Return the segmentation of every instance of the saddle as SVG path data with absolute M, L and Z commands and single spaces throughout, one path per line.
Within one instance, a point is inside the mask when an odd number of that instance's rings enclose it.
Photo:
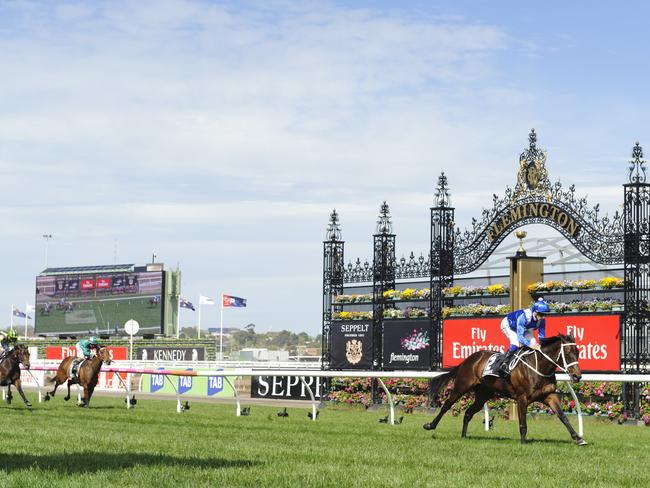
M 490 357 L 486 363 L 482 375 L 483 377 L 490 376 L 499 377 L 503 376 L 503 372 L 500 370 L 506 358 L 506 353 L 495 352 Z M 511 358 L 506 368 L 508 376 L 521 359 L 522 356 L 530 352 L 524 348 L 519 348 Z

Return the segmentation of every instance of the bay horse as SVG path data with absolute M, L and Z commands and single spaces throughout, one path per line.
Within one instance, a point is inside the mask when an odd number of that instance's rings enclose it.
M 74 384 L 79 384 L 84 390 L 82 401 L 79 406 L 84 407 L 88 407 L 94 390 L 98 382 L 99 374 L 102 364 L 110 365 L 111 361 L 110 353 L 107 348 L 101 348 L 93 358 L 85 360 L 78 368 L 78 372 L 75 377 L 71 377 L 70 373 L 72 362 L 76 357 L 71 356 L 64 358 L 60 364 L 55 375 L 47 380 L 54 383 L 54 389 L 50 392 L 46 393 L 45 401 L 49 401 L 50 398 L 55 396 L 55 392 L 59 386 L 67 381 L 67 396 L 63 398 L 67 402 L 70 398 L 70 386 Z
M 16 345 L 13 349 L 6 354 L 0 361 L 0 386 L 8 386 L 6 400 L 9 405 L 12 399 L 11 389 L 11 385 L 15 385 L 26 406 L 30 408 L 33 406 L 26 397 L 22 389 L 21 380 L 21 375 L 20 364 L 22 363 L 28 371 L 30 367 L 30 354 L 28 348 L 23 345 Z
M 432 382 L 432 390 L 436 392 L 451 380 L 455 380 L 451 393 L 432 422 L 423 425 L 425 430 L 432 430 L 436 428 L 443 415 L 467 392 L 473 391 L 475 395 L 474 403 L 469 406 L 465 412 L 463 420 L 462 437 L 466 437 L 468 424 L 474 415 L 481 410 L 485 403 L 496 394 L 514 399 L 517 403 L 520 437 L 521 444 L 526 444 L 527 426 L 526 416 L 528 405 L 534 402 L 542 402 L 552 409 L 567 429 L 572 439 L 579 445 L 585 445 L 586 441 L 576 433 L 562 410 L 560 395 L 557 390 L 555 372 L 557 368 L 568 374 L 574 383 L 581 379 L 581 371 L 578 364 L 579 351 L 572 335 L 559 335 L 541 340 L 541 350 L 524 350 L 508 377 L 483 376 L 484 367 L 496 351 L 484 350 L 476 352 L 467 358 L 460 364 Z

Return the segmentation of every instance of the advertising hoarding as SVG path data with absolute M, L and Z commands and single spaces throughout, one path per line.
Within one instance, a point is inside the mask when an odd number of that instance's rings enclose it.
M 572 314 L 570 315 L 553 315 L 546 318 L 546 332 L 547 338 L 560 333 L 574 335 L 579 351 L 579 365 L 582 371 L 620 371 L 620 314 Z M 443 368 L 449 368 L 459 364 L 466 358 L 478 350 L 497 350 L 504 353 L 510 344 L 499 328 L 503 317 L 473 317 L 471 318 L 451 318 L 443 321 Z
M 363 322 L 355 321 L 353 322 L 336 322 L 331 325 L 331 369 L 343 370 L 352 369 L 368 369 L 372 367 L 372 322 Z
M 431 360 L 430 353 L 431 343 L 428 321 L 415 321 L 392 320 L 383 322 L 383 370 L 430 370 Z
M 298 376 L 251 376 L 251 398 L 258 398 L 289 399 L 296 400 L 311 400 L 308 389 L 302 382 Z M 324 388 L 324 378 L 309 377 L 305 377 L 305 381 L 311 390 L 315 398 L 320 398 L 322 392 Z

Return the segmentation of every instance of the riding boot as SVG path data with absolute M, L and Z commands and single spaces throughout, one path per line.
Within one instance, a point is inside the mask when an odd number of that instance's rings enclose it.
M 77 375 L 77 370 L 79 361 L 78 359 L 74 359 L 72 364 L 71 375 L 73 377 Z
M 506 376 L 510 373 L 509 364 L 513 358 L 516 350 L 511 350 L 509 349 L 506 353 L 505 357 L 499 369 L 499 373 L 500 372 L 502 376 Z

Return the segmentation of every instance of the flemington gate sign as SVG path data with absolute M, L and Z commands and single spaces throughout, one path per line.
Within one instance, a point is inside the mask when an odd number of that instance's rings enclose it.
M 491 208 L 483 209 L 480 219 L 472 219 L 471 225 L 463 231 L 456 227 L 447 178 L 443 172 L 439 178 L 430 215 L 430 238 L 428 256 L 395 260 L 396 248 L 388 204 L 383 203 L 373 240 L 373 260 L 344 265 L 344 248 L 338 214 L 332 211 L 323 250 L 323 345 L 322 362 L 325 369 L 354 369 L 347 356 L 358 364 L 371 364 L 374 370 L 391 369 L 386 360 L 385 347 L 395 348 L 396 329 L 390 329 L 390 341 L 385 343 L 385 331 L 392 323 L 384 318 L 384 311 L 395 307 L 383 293 L 394 288 L 396 280 L 428 279 L 431 293 L 425 299 L 427 316 L 412 320 L 417 327 L 404 329 L 409 335 L 397 341 L 405 347 L 418 348 L 416 352 L 406 349 L 392 357 L 410 358 L 415 355 L 428 354 L 427 368 L 433 370 L 451 364 L 444 353 L 449 346 L 443 334 L 442 308 L 453 304 L 453 299 L 443 295 L 443 289 L 452 286 L 455 277 L 475 271 L 485 262 L 506 236 L 519 227 L 530 224 L 543 224 L 555 229 L 592 262 L 607 265 L 622 264 L 624 268 L 624 308 L 618 340 L 619 365 L 615 368 L 631 374 L 650 371 L 650 187 L 647 181 L 642 149 L 638 142 L 634 145 L 626 183 L 622 184 L 623 213 L 616 212 L 612 218 L 599 215 L 599 205 L 589 206 L 585 198 L 576 198 L 574 185 L 564 188 L 560 182 L 550 183 L 546 167 L 547 153 L 538 148 L 536 132 L 532 130 L 529 136 L 529 145 L 520 155 L 515 189 L 507 187 L 501 197 L 494 195 Z M 334 316 L 340 317 L 344 306 L 334 298 L 343 294 L 345 284 L 365 284 L 372 289 L 372 314 L 366 314 L 367 331 L 346 339 Z M 609 338 L 607 344 L 607 371 L 614 366 L 617 346 Z M 351 355 L 340 349 L 346 347 L 352 351 Z M 603 354 L 592 347 L 592 354 Z M 638 387 L 633 397 L 638 401 Z

